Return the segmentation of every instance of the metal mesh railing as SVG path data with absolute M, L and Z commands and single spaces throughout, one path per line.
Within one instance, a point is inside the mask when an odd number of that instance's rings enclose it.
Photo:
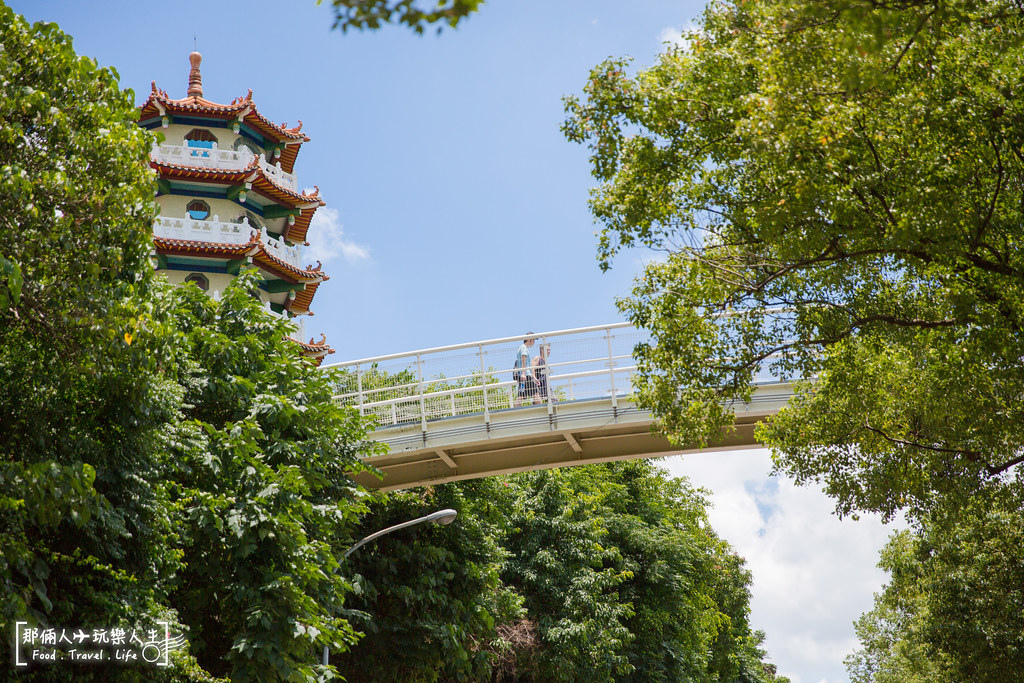
M 554 405 L 563 402 L 609 397 L 613 402 L 632 393 L 636 365 L 633 352 L 635 346 L 648 339 L 648 334 L 628 323 L 613 324 L 535 334 L 529 352 L 531 359 L 536 359 L 544 346 L 548 354 L 543 372 L 532 366 L 527 374 L 532 380 L 517 376 L 516 359 L 525 337 L 510 337 L 376 357 L 325 366 L 341 370 L 336 401 L 358 407 L 361 414 L 375 417 L 379 427 L 418 423 L 461 415 L 480 414 L 488 421 L 491 412 L 538 404 Z M 773 353 L 762 365 L 754 380 L 759 384 L 771 384 L 781 380 L 769 363 L 779 356 Z
M 632 392 L 632 378 L 635 368 L 632 348 L 647 336 L 628 323 L 615 324 L 535 334 L 529 352 L 531 360 L 536 361 L 545 346 L 548 354 L 544 367 L 515 368 L 517 355 L 525 337 L 513 337 L 462 344 L 365 359 L 328 366 L 342 370 L 337 401 L 359 407 L 361 414 L 375 416 L 380 427 L 420 422 L 461 415 L 492 412 L 521 406 L 610 397 L 613 401 Z

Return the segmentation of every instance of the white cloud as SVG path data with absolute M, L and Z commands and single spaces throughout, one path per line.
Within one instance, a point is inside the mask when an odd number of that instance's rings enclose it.
M 687 49 L 690 43 L 689 34 L 698 30 L 697 25 L 692 22 L 688 22 L 682 29 L 672 26 L 664 27 L 659 34 L 659 43 L 663 44 L 668 43 L 683 49 Z
M 339 256 L 349 263 L 370 260 L 369 248 L 346 238 L 338 210 L 330 208 L 320 208 L 313 216 L 307 238 L 311 245 L 304 249 L 304 261 L 312 263 L 319 261 L 325 264 Z
M 791 677 L 793 683 L 834 683 L 847 680 L 842 659 L 858 646 L 852 622 L 872 606 L 873 596 L 888 579 L 877 567 L 878 552 L 894 528 L 884 526 L 876 516 L 862 515 L 860 521 L 841 520 L 832 513 L 834 502 L 819 490 L 797 487 L 788 479 L 767 477 L 771 464 L 769 451 L 765 450 L 674 456 L 661 463 L 675 476 L 688 476 L 693 484 L 710 490 L 713 507 L 708 514 L 713 528 L 745 558 L 753 576 L 751 607 L 751 625 L 766 632 L 765 648 L 781 674 Z
M 666 263 L 668 259 L 667 254 L 652 251 L 640 252 L 635 257 L 635 270 L 639 272 L 643 272 L 649 264 L 659 264 Z

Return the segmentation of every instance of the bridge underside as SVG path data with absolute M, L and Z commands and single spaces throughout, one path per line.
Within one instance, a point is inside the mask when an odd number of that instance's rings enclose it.
M 382 479 L 365 471 L 354 478 L 368 488 L 391 490 L 547 468 L 689 453 L 733 450 L 757 446 L 753 431 L 758 422 L 776 413 L 793 394 L 789 384 L 779 384 L 768 387 L 759 387 L 751 403 L 737 408 L 735 426 L 710 447 L 702 449 L 672 446 L 664 436 L 651 432 L 652 416 L 622 397 L 523 407 L 490 413 L 485 420 L 481 413 L 431 421 L 424 428 L 420 423 L 380 430 L 371 437 L 389 445 L 390 453 L 365 460 L 384 474 Z

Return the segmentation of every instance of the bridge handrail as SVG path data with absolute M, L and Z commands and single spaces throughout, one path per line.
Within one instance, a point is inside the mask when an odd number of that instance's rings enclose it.
M 363 403 L 363 408 L 370 408 L 379 407 L 418 400 L 421 396 L 426 399 L 469 393 L 482 393 L 478 390 L 485 389 L 489 390 L 514 388 L 519 384 L 514 380 L 499 380 L 499 381 L 482 385 L 463 387 L 458 387 L 421 394 L 417 394 Z M 573 373 L 568 373 L 550 376 L 549 381 L 572 379 L 590 377 L 598 377 L 607 374 L 608 370 L 596 370 Z M 636 366 L 615 367 L 614 371 L 618 373 L 636 371 Z M 337 395 L 336 399 L 358 396 L 356 394 Z M 391 388 L 386 388 L 379 391 L 385 391 Z
M 368 393 L 419 388 L 419 381 L 364 390 L 364 394 Z M 589 359 L 548 363 L 549 372 L 555 367 L 607 361 L 610 357 L 602 357 Z M 460 380 L 477 378 L 480 374 L 473 373 L 461 375 L 447 376 L 435 378 L 430 382 L 452 382 Z M 551 380 L 604 374 L 607 370 L 600 370 L 587 373 L 570 373 L 549 376 Z M 492 377 L 499 374 L 512 372 L 514 368 L 502 369 L 491 368 L 485 373 Z M 343 394 L 336 395 L 334 399 L 341 399 L 359 396 L 357 391 Z M 633 357 L 630 354 L 611 355 L 611 360 L 621 360 Z M 450 390 L 455 392 L 471 390 L 477 387 L 460 387 Z M 498 384 L 490 381 L 486 386 L 492 388 Z M 440 392 L 428 392 L 423 395 L 430 396 Z M 621 371 L 625 369 L 616 365 L 616 371 Z M 628 367 L 635 370 L 635 366 Z M 370 405 L 368 402 L 363 405 Z
M 324 366 L 342 371 L 335 401 L 359 407 L 360 414 L 376 416 L 380 427 L 420 422 L 425 431 L 428 421 L 454 415 L 479 414 L 486 423 L 491 411 L 543 402 L 552 410 L 552 404 L 562 400 L 602 397 L 620 397 L 631 392 L 635 363 L 632 358 L 633 347 L 646 336 L 628 322 L 584 327 L 510 336 L 394 354 L 388 354 Z M 527 335 L 537 341 L 530 356 L 539 357 L 542 345 L 550 348 L 554 358 L 549 358 L 545 369 L 547 392 L 515 378 L 517 349 Z
M 369 364 L 406 357 L 473 348 L 513 342 L 523 340 L 527 335 L 523 333 L 517 335 L 485 340 L 476 341 L 384 355 L 329 364 L 321 367 L 328 368 L 345 367 L 355 365 Z M 534 333 L 530 336 L 537 338 L 570 335 L 611 329 L 632 328 L 632 323 L 623 322 L 604 325 L 598 325 L 544 332 Z
M 532 345 L 531 356 L 538 357 L 544 345 L 551 351 L 546 363 L 546 392 L 536 390 L 531 380 L 516 379 L 518 348 L 527 334 L 516 335 L 371 357 L 324 366 L 340 370 L 335 401 L 357 407 L 361 414 L 377 417 L 379 430 L 419 423 L 426 434 L 429 421 L 446 417 L 476 415 L 489 426 L 491 411 L 543 403 L 551 416 L 559 402 L 585 399 L 610 399 L 614 411 L 622 397 L 633 393 L 633 380 L 637 370 L 633 353 L 636 345 L 648 339 L 647 333 L 628 323 L 612 323 L 529 334 L 538 344 Z M 742 311 L 722 315 L 743 315 Z

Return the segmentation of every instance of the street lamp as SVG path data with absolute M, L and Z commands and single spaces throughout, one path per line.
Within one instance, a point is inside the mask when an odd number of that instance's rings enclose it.
M 434 523 L 440 525 L 446 525 L 454 521 L 457 515 L 457 511 L 453 509 L 443 509 L 433 513 L 386 528 L 370 535 L 357 542 L 343 554 L 343 560 L 363 545 L 385 535 L 401 529 L 424 523 Z M 325 644 L 323 650 L 322 662 L 324 666 L 328 666 L 329 656 L 329 647 Z

